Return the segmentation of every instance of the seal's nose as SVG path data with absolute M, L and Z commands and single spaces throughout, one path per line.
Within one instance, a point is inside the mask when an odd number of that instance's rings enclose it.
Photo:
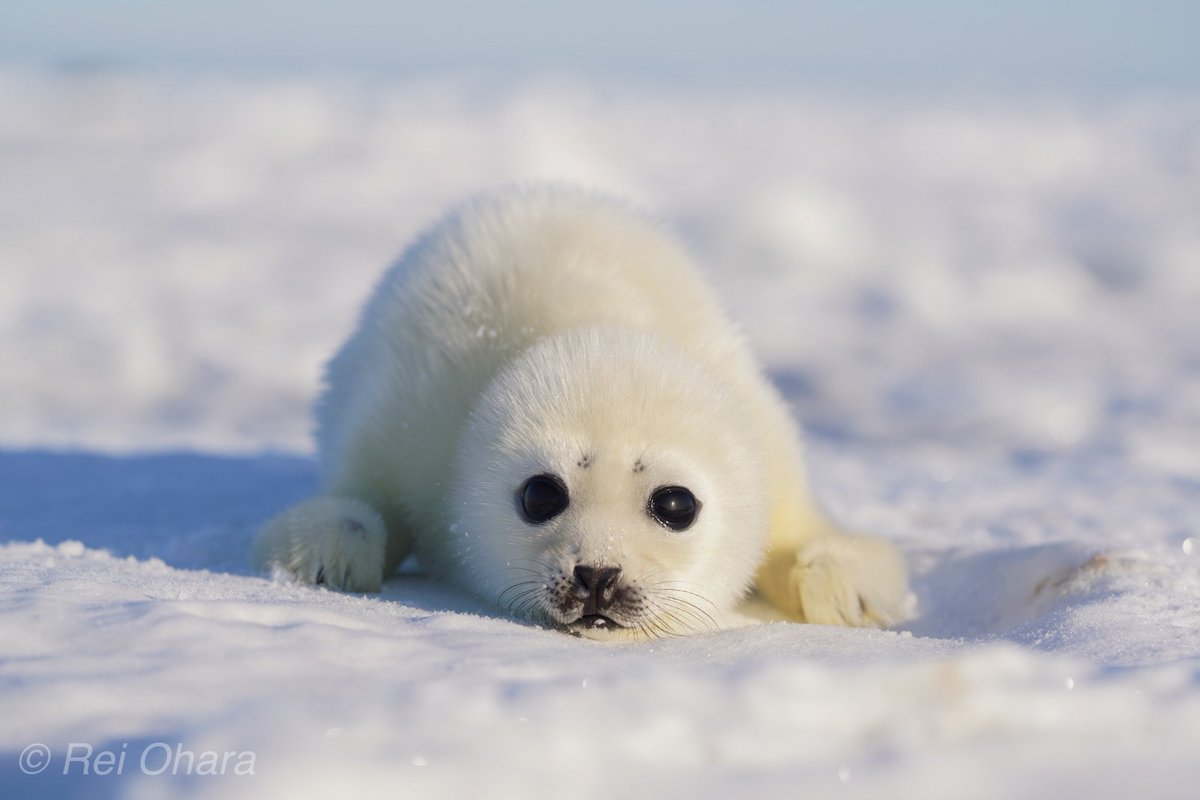
M 586 595 L 582 615 L 598 614 L 607 609 L 613 604 L 618 580 L 621 571 L 619 567 L 594 567 L 581 565 L 574 568 L 574 573 L 578 588 Z

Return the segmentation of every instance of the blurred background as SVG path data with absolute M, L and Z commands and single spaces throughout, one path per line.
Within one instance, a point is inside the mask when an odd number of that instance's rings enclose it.
M 1195 32 L 1200 13 L 1188 0 L 1150 0 L 1136 4 L 1111 0 L 1065 0 L 1051 4 L 1020 0 L 1000 4 L 946 0 L 749 0 L 737 3 L 712 0 L 612 0 L 605 4 L 540 0 L 448 0 L 439 4 L 381 0 L 322 2 L 315 0 L 159 0 L 6 0 L 0 43 L 9 62 L 89 69 L 101 67 L 285 75 L 349 72 L 389 76 L 470 71 L 511 76 L 551 71 L 630 80 L 754 85 L 944 89 L 971 85 L 1004 88 L 1111 91 L 1198 87 L 1200 62 L 1195 53 Z
M 843 2 L 346 2 L 193 0 L 5 0 L 0 15 L 0 446 L 74 448 L 119 452 L 171 449 L 309 452 L 309 412 L 324 361 L 348 332 L 372 281 L 416 233 L 457 201 L 516 180 L 564 179 L 626 195 L 686 239 L 817 441 L 950 448 L 928 460 L 932 473 L 952 474 L 951 452 L 996 450 L 1024 464 L 1062 453 L 1111 453 L 1180 477 L 1200 474 L 1200 63 L 1195 51 L 1200 6 L 1182 0 L 974 3 L 922 0 Z

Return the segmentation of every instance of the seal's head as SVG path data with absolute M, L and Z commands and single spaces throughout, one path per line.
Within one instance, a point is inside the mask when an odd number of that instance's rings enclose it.
M 519 616 L 589 636 L 618 635 L 652 637 L 716 627 L 722 610 L 731 607 L 749 586 L 765 545 L 767 505 L 760 452 L 748 423 L 751 417 L 693 358 L 669 342 L 637 331 L 600 329 L 569 332 L 541 341 L 506 365 L 481 394 L 458 446 L 449 494 L 449 548 L 444 554 L 460 584 Z

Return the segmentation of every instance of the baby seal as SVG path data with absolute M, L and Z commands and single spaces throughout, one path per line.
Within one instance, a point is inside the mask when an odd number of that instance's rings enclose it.
M 362 313 L 357 329 L 327 366 L 326 387 L 317 405 L 317 437 L 323 492 L 269 520 L 257 538 L 254 555 L 260 568 L 282 570 L 300 581 L 346 591 L 375 591 L 403 559 L 414 553 L 425 571 L 535 623 L 595 636 L 655 637 L 725 626 L 750 590 L 788 619 L 818 623 L 882 627 L 902 620 L 908 590 L 902 558 L 887 541 L 842 532 L 823 517 L 808 492 L 798 431 L 781 399 L 679 242 L 618 201 L 562 186 L 508 190 L 467 204 L 422 235 L 384 275 Z

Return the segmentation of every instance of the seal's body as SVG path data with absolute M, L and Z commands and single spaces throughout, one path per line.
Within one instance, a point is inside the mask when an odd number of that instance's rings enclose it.
M 261 531 L 256 548 L 258 564 L 283 569 L 300 580 L 350 591 L 372 591 L 411 552 L 426 571 L 529 619 L 594 635 L 652 636 L 718 626 L 751 587 L 789 618 L 824 623 L 883 626 L 900 620 L 907 593 L 902 560 L 887 542 L 839 532 L 824 520 L 807 492 L 798 433 L 785 407 L 687 255 L 673 239 L 617 202 L 562 187 L 508 191 L 467 205 L 430 230 L 387 272 L 365 308 L 357 330 L 328 366 L 326 390 L 318 405 L 318 442 L 325 494 L 279 514 Z

